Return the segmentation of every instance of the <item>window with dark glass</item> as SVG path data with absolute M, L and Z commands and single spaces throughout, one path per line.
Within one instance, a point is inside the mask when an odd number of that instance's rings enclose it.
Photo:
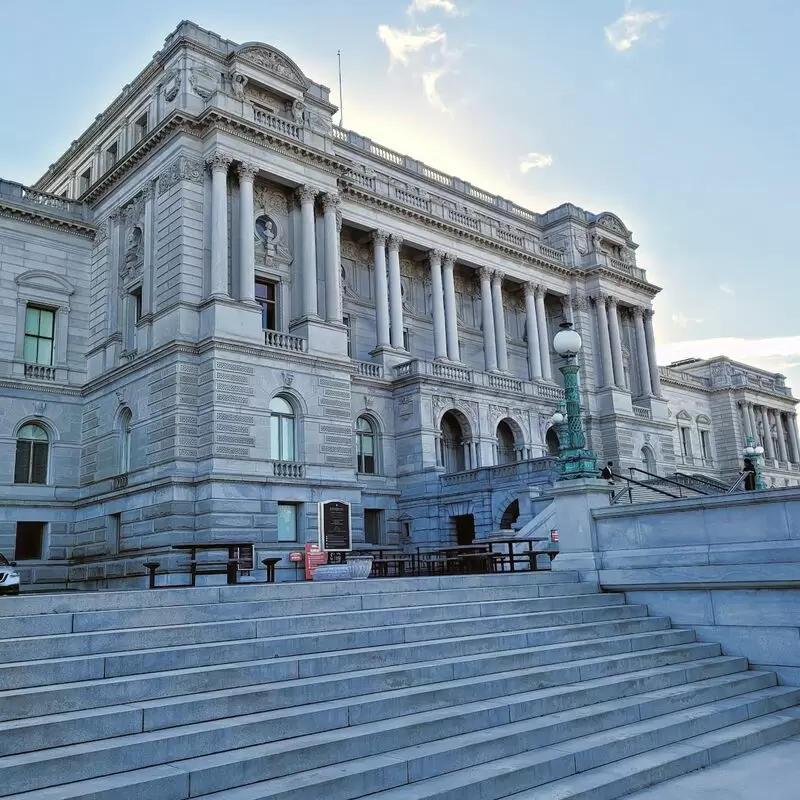
M 105 156 L 105 169 L 108 170 L 116 164 L 118 159 L 118 143 L 114 142 L 106 149 Z
M 49 449 L 49 438 L 47 433 L 40 425 L 30 424 L 22 427 L 18 434 L 16 448 L 14 482 L 18 484 L 46 484 L 47 480 Z
M 91 166 L 84 172 L 79 176 L 79 194 L 82 194 L 87 191 L 91 184 L 92 174 Z
M 379 509 L 364 509 L 364 525 L 365 543 L 377 545 L 381 544 L 382 532 L 382 511 Z
M 352 328 L 351 317 L 348 315 L 343 315 L 343 323 L 346 329 L 346 333 L 347 339 L 346 344 L 347 348 L 346 352 L 348 357 L 352 357 Z
M 17 522 L 16 527 L 15 558 L 17 561 L 28 560 L 38 560 L 42 558 L 45 527 L 45 522 Z
M 137 143 L 143 139 L 147 133 L 148 129 L 148 114 L 144 112 L 134 123 L 134 143 Z
M 273 282 L 259 279 L 255 283 L 255 296 L 256 302 L 261 306 L 262 322 L 262 328 L 265 330 L 278 330 L 277 301 L 277 284 Z
M 48 366 L 53 364 L 54 345 L 55 310 L 29 305 L 26 307 L 23 356 L 26 363 Z
M 375 453 L 376 451 L 376 439 L 374 426 L 370 420 L 365 417 L 360 417 L 357 421 L 356 431 L 358 464 L 358 472 L 365 474 L 375 474 L 377 470 Z

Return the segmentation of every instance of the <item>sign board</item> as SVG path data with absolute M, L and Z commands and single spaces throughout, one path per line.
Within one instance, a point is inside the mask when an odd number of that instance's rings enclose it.
M 238 558 L 238 569 L 241 571 L 251 571 L 255 569 L 254 562 L 254 545 L 243 545 L 232 548 L 232 558 Z
M 319 503 L 319 521 L 320 543 L 323 550 L 333 552 L 346 552 L 352 550 L 350 504 L 342 501 L 327 501 Z
M 305 545 L 305 574 L 306 580 L 312 580 L 314 572 L 318 566 L 327 563 L 327 553 L 322 550 L 318 545 L 311 543 Z
M 303 554 L 299 552 L 293 552 L 289 554 L 289 561 L 294 563 L 303 561 Z
M 551 542 L 558 542 L 558 530 L 556 529 L 551 529 L 550 534 L 550 538 Z

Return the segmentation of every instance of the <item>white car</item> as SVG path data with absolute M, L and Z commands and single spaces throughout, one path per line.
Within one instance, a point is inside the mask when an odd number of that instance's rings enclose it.
M 19 594 L 20 590 L 20 578 L 19 573 L 16 568 L 16 562 L 9 562 L 0 552 L 0 594 Z

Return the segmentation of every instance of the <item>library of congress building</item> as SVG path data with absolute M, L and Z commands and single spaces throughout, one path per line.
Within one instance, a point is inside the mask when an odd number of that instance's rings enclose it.
M 764 447 L 764 478 L 770 487 L 800 482 L 800 459 L 794 399 L 782 376 L 724 358 L 657 365 L 652 304 L 659 290 L 637 264 L 637 245 L 624 220 L 610 212 L 593 213 L 571 204 L 536 213 L 335 125 L 328 88 L 312 81 L 290 57 L 261 42 L 238 44 L 183 21 L 143 69 L 32 187 L 0 179 L 0 552 L 18 561 L 26 583 L 56 586 L 142 586 L 145 560 L 168 562 L 171 544 L 195 540 L 254 541 L 258 558 L 287 555 L 318 539 L 318 503 L 335 499 L 351 503 L 354 542 L 412 545 L 465 541 L 526 522 L 553 481 L 559 442 L 550 420 L 563 398 L 563 381 L 552 343 L 560 324 L 569 320 L 580 333 L 582 405 L 589 447 L 621 473 L 700 476 L 728 482 L 737 476 L 748 436 Z M 285 559 L 278 575 L 295 576 Z

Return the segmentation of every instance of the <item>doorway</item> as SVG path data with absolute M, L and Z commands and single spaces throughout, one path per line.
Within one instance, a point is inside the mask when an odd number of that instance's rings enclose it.
M 475 535 L 474 517 L 471 513 L 467 515 L 461 515 L 453 517 L 455 522 L 457 543 L 459 545 L 469 545 L 473 543 Z

